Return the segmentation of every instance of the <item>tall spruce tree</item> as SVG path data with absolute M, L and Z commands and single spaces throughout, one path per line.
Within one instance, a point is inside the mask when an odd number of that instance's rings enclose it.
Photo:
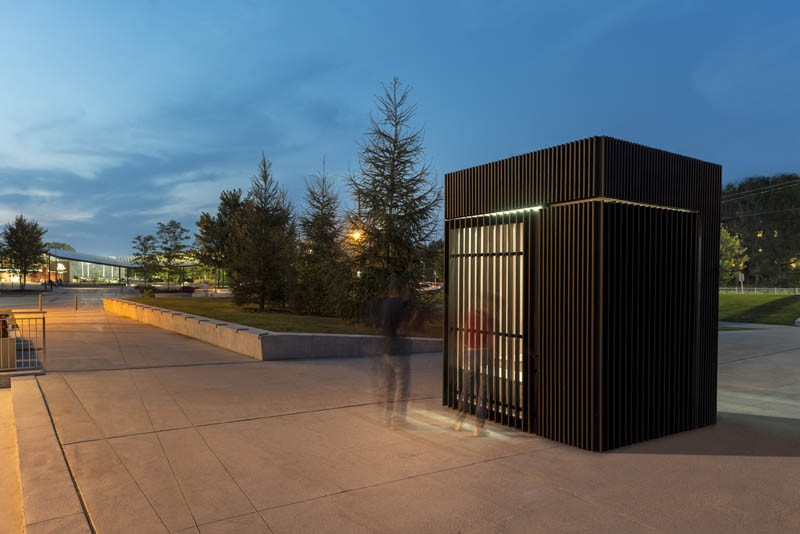
M 441 188 L 436 184 L 429 163 L 425 160 L 423 145 L 424 131 L 411 126 L 417 108 L 409 102 L 410 87 L 403 86 L 396 76 L 390 85 L 383 85 L 383 94 L 376 97 L 377 116 L 371 115 L 369 128 L 359 156 L 359 171 L 349 177 L 348 182 L 357 203 L 357 211 L 349 214 L 353 232 L 356 267 L 360 275 L 358 287 L 362 303 L 382 294 L 388 282 L 395 277 L 413 283 L 419 281 L 421 276 L 420 249 L 435 233 L 442 196 Z
M 326 174 L 324 159 L 322 172 L 307 181 L 305 198 L 306 212 L 300 219 L 300 227 L 303 241 L 299 249 L 296 292 L 294 296 L 294 307 L 300 311 L 329 316 L 345 315 L 348 309 L 347 297 L 351 274 L 341 244 L 341 222 L 339 216 L 339 199 L 334 188 L 334 180 Z
M 444 241 L 440 238 L 429 242 L 421 248 L 420 253 L 423 262 L 423 271 L 422 275 L 424 281 L 441 282 L 444 265 Z
M 20 274 L 20 289 L 24 291 L 27 281 L 27 276 L 43 263 L 43 256 L 47 251 L 42 239 L 47 230 L 43 229 L 36 221 L 27 219 L 21 214 L 15 218 L 14 223 L 7 223 L 0 235 L 2 239 L 2 246 L 0 251 L 2 255 L 9 259 L 15 270 Z
M 198 262 L 213 269 L 215 278 L 215 285 L 220 286 L 220 276 L 224 277 L 224 272 L 228 270 L 235 256 L 237 248 L 235 241 L 243 210 L 243 201 L 241 189 L 225 190 L 221 193 L 216 215 L 212 215 L 203 211 L 197 223 L 198 231 L 195 235 L 194 255 Z
M 262 155 L 257 174 L 251 179 L 251 187 L 243 203 L 241 214 L 232 236 L 237 252 L 230 260 L 231 285 L 235 301 L 239 304 L 256 303 L 262 311 L 267 302 L 283 304 L 292 289 L 296 234 L 291 204 L 287 200 L 285 191 L 279 188 L 271 172 L 271 163 Z

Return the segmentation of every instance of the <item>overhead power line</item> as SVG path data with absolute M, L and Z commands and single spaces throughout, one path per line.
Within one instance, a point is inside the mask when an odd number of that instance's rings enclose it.
M 721 217 L 727 220 L 756 216 L 763 215 L 788 212 L 796 211 L 800 210 L 800 207 L 796 207 L 794 208 L 790 208 L 760 212 L 752 213 L 739 214 Z
M 800 181 L 787 184 L 781 184 L 767 188 L 760 188 L 757 190 L 748 191 L 731 195 L 723 195 L 723 201 L 729 201 L 738 200 L 742 198 L 753 197 L 763 194 L 767 194 L 791 188 L 800 185 Z
M 722 202 L 726 202 L 745 199 L 757 196 L 761 194 L 775 192 L 790 188 L 795 186 L 800 185 L 800 180 L 796 180 L 791 182 L 772 185 L 740 192 L 729 193 L 727 194 L 723 193 L 722 196 L 723 197 Z
M 770 184 L 763 186 L 742 191 L 737 191 L 729 193 L 722 192 L 723 195 L 734 195 L 747 194 L 764 189 L 770 189 L 772 188 L 786 186 L 786 185 L 800 183 L 800 175 L 796 175 L 797 179 L 789 181 L 785 181 L 781 183 L 776 183 Z

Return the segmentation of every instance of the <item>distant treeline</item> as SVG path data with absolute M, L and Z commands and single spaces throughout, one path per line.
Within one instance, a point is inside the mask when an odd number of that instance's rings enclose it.
M 800 175 L 793 173 L 767 177 L 763 176 L 751 177 L 725 187 L 722 194 L 721 215 L 722 225 L 738 238 L 747 249 L 749 260 L 744 268 L 745 284 L 761 286 L 794 287 L 800 285 L 800 266 L 798 262 L 800 255 Z

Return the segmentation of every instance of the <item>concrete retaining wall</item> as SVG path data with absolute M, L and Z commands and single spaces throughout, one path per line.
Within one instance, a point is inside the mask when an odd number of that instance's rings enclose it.
M 103 304 L 106 311 L 197 339 L 258 360 L 274 360 L 343 357 L 360 357 L 381 354 L 383 340 L 381 336 L 358 335 L 310 334 L 273 332 L 164 309 L 114 298 L 103 298 Z M 423 338 L 412 338 L 411 351 L 415 353 L 442 352 L 442 340 Z
M 323 334 L 280 333 L 273 332 L 261 338 L 262 342 L 263 360 L 341 357 L 356 357 L 375 356 L 382 354 L 383 340 L 382 336 L 360 335 Z M 442 341 L 437 339 L 423 338 L 412 338 L 411 353 L 442 352 Z
M 258 360 L 262 360 L 262 346 L 261 337 L 269 334 L 268 331 L 244 326 L 173 311 L 114 298 L 103 298 L 104 310 L 144 323 L 200 340 L 252 358 Z

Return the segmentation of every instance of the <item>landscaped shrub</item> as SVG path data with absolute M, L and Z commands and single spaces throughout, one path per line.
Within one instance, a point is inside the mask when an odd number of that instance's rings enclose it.
M 136 287 L 136 288 L 139 293 L 141 297 L 148 298 L 154 298 L 155 296 L 155 291 L 153 287 L 137 286 Z

